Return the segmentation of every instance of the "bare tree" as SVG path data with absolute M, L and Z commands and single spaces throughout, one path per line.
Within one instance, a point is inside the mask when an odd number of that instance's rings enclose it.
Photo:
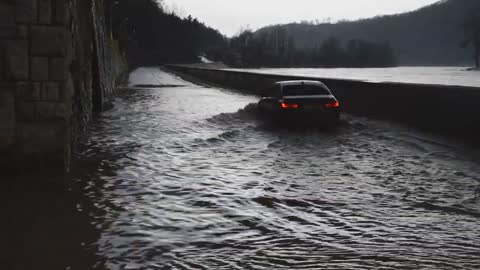
M 480 10 L 476 10 L 470 12 L 465 20 L 462 25 L 464 29 L 465 35 L 465 40 L 460 45 L 465 48 L 470 45 L 473 47 L 474 53 L 475 64 L 476 68 L 480 68 Z

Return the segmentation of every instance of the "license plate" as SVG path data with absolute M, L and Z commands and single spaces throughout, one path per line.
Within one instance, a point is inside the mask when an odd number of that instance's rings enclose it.
M 305 104 L 304 109 L 310 110 L 319 109 L 323 109 L 323 106 L 321 105 L 306 105 Z

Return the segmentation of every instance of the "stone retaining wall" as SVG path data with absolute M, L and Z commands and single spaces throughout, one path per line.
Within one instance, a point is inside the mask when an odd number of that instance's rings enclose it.
M 111 54 L 108 37 L 105 32 L 103 12 L 103 1 L 96 0 L 1 0 L 0 5 L 0 167 L 37 168 L 46 165 L 63 168 L 68 166 L 73 146 L 86 127 L 94 110 L 102 111 L 112 97 L 115 75 L 111 63 Z

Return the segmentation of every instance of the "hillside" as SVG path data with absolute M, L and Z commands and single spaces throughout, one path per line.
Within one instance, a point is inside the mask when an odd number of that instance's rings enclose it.
M 462 49 L 459 45 L 464 37 L 462 23 L 470 10 L 480 9 L 480 0 L 443 0 L 415 11 L 396 15 L 384 16 L 349 22 L 341 22 L 333 24 L 307 24 L 295 23 L 265 27 L 255 32 L 255 36 L 261 36 L 281 29 L 294 39 L 296 48 L 313 49 L 329 38 L 334 37 L 345 43 L 352 39 L 359 39 L 374 42 L 389 42 L 397 59 L 397 63 L 401 65 L 472 65 L 472 51 L 468 49 Z
M 198 56 L 202 54 L 206 49 L 213 47 L 225 46 L 226 39 L 221 33 L 190 16 L 186 18 L 182 18 L 172 13 L 165 11 L 161 3 L 155 0 L 124 0 L 118 1 L 112 0 L 108 0 L 107 5 L 112 7 L 108 18 L 112 24 L 112 31 L 114 39 L 118 40 L 120 45 L 125 52 L 130 66 L 153 65 L 158 65 L 166 63 L 189 63 L 199 61 Z

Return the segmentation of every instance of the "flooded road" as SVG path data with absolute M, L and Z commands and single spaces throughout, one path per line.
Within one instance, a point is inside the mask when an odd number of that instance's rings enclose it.
M 78 205 L 90 214 L 93 224 L 100 234 L 97 244 L 99 255 L 105 258 L 105 267 L 109 269 L 480 269 L 480 198 L 475 198 L 475 190 L 479 187 L 480 169 L 475 153 L 400 126 L 345 115 L 342 125 L 337 130 L 288 130 L 277 128 L 259 120 L 254 104 L 258 98 L 232 91 L 199 86 L 153 68 L 135 70 L 130 79 L 130 87 L 119 90 L 114 109 L 106 113 L 93 125 L 76 164 L 79 168 L 73 181 L 86 184 L 84 191 L 91 202 L 89 207 Z

